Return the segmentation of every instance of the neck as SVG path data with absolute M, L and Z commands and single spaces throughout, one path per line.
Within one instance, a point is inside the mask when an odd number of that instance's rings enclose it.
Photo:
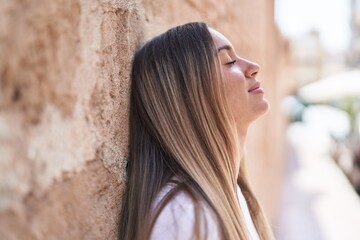
M 245 145 L 246 138 L 248 129 L 247 127 L 245 128 L 239 128 L 238 126 L 237 130 L 238 140 L 239 146 L 242 152 L 243 152 Z
M 239 151 L 238 160 L 236 165 L 236 169 L 240 170 L 241 161 L 243 160 L 245 149 L 245 144 L 247 133 L 247 129 L 249 128 L 239 128 L 238 126 L 237 130 L 237 134 L 238 140 Z M 239 172 L 238 171 L 236 176 L 238 176 Z

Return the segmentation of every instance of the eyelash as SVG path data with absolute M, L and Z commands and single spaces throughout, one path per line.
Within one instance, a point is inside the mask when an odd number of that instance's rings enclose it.
M 226 65 L 234 65 L 236 62 L 236 60 L 234 60 L 232 61 L 225 64 Z

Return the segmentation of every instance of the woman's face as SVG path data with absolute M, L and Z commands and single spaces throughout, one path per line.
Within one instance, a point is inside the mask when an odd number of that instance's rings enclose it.
M 264 97 L 264 90 L 261 88 L 260 83 L 256 78 L 259 71 L 259 65 L 242 58 L 237 55 L 234 48 L 228 39 L 216 30 L 210 29 L 211 34 L 217 48 L 222 72 L 225 79 L 225 87 L 227 102 L 238 126 L 239 130 L 246 130 L 251 123 L 260 116 L 267 112 L 269 106 L 268 102 Z

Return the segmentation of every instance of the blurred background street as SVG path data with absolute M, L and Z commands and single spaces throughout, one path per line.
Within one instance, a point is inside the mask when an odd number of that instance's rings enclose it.
M 283 34 L 289 37 L 291 69 L 288 73 L 290 77 L 289 95 L 283 99 L 283 108 L 288 118 L 288 126 L 286 131 L 287 157 L 278 222 L 274 228 L 278 240 L 355 240 L 360 239 L 360 164 L 360 73 L 359 69 L 360 65 L 360 1 L 354 0 L 338 0 L 334 1 L 310 0 L 299 1 L 293 0 L 276 0 L 276 20 Z
M 287 167 L 282 199 L 280 215 L 278 225 L 274 227 L 278 240 L 333 240 L 342 239 L 355 240 L 360 238 L 359 226 L 360 220 L 360 200 L 353 187 L 342 171 L 336 164 L 329 154 L 328 148 L 321 143 L 325 140 L 307 124 L 301 123 L 295 123 L 288 127 L 287 137 L 290 151 Z

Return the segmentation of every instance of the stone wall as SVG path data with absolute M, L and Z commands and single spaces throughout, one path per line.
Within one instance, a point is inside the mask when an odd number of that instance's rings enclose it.
M 254 184 L 270 216 L 275 217 L 281 169 L 281 142 L 282 122 L 277 104 L 282 92 L 278 77 L 283 44 L 273 23 L 273 1 L 265 0 L 248 1 L 242 0 L 165 0 L 100 0 L 96 1 L 76 0 L 71 1 L 61 0 L 48 1 L 42 0 L 5 0 L 0 3 L 0 239 L 115 239 L 118 215 L 124 187 L 124 160 L 126 155 L 129 70 L 134 49 L 142 40 L 177 24 L 198 20 L 205 21 L 229 37 L 241 55 L 263 65 L 260 76 L 273 107 L 272 111 L 252 128 L 248 144 L 248 158 Z

